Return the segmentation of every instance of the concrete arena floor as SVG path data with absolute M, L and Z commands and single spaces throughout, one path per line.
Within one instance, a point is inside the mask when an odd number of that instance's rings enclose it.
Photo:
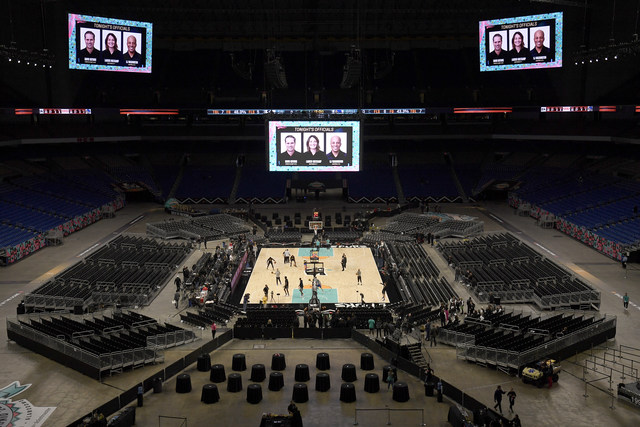
M 358 355 L 366 350 L 351 340 L 331 340 L 323 341 L 280 339 L 269 341 L 232 341 L 211 355 L 213 361 L 225 364 L 229 375 L 232 354 L 242 352 L 247 355 L 247 364 L 260 363 L 268 364 L 271 353 L 280 352 L 286 354 L 288 366 L 285 376 L 285 390 L 270 393 L 263 382 L 263 402 L 255 407 L 245 402 L 249 371 L 242 373 L 245 391 L 232 396 L 220 387 L 222 401 L 214 406 L 199 403 L 201 385 L 209 381 L 206 373 L 197 372 L 194 365 L 185 370 L 192 375 L 193 392 L 185 395 L 175 394 L 175 377 L 167 381 L 161 394 L 146 394 L 144 407 L 137 410 L 137 426 L 175 425 L 164 419 L 160 424 L 158 416 L 171 414 L 187 417 L 191 425 L 258 425 L 263 412 L 285 413 L 291 396 L 294 364 L 307 363 L 311 370 L 311 379 L 308 383 L 310 402 L 299 406 L 306 426 L 353 425 L 354 406 L 339 403 L 340 366 L 348 362 L 359 365 Z M 513 386 L 518 394 L 515 408 L 524 425 L 600 425 L 623 426 L 640 425 L 640 410 L 616 399 L 612 401 L 605 392 L 609 381 L 595 381 L 601 374 L 587 373 L 587 379 L 594 381 L 585 394 L 582 369 L 577 364 L 590 354 L 583 354 L 562 362 L 563 370 L 559 383 L 551 389 L 537 389 L 503 373 L 457 360 L 453 347 L 439 346 L 427 349 L 436 373 L 488 406 L 492 406 L 493 391 L 498 383 L 506 390 Z M 640 300 L 637 285 L 640 281 L 640 268 L 632 264 L 626 278 L 619 264 L 555 230 L 541 230 L 532 219 L 515 216 L 506 203 L 487 203 L 480 205 L 442 205 L 442 211 L 476 216 L 485 222 L 485 231 L 511 231 L 534 248 L 582 276 L 602 292 L 601 312 L 618 316 L 617 337 L 606 344 L 611 347 L 622 345 L 640 348 L 637 331 L 640 327 L 640 308 L 632 304 L 627 312 L 622 311 L 621 295 L 628 291 L 633 304 Z M 44 425 L 64 426 L 157 371 L 157 366 L 147 367 L 107 378 L 101 383 L 25 349 L 6 339 L 6 327 L 0 330 L 0 351 L 1 357 L 0 388 L 14 381 L 33 385 L 13 399 L 26 399 L 37 407 L 56 407 Z M 144 234 L 146 223 L 169 218 L 157 204 L 133 204 L 116 213 L 116 218 L 102 220 L 66 238 L 62 246 L 46 248 L 9 267 L 0 268 L 0 317 L 14 316 L 21 294 L 30 291 L 121 232 Z M 394 403 L 384 389 L 372 396 L 361 391 L 365 372 L 358 370 L 356 408 L 425 408 L 427 425 L 445 425 L 448 406 L 424 397 L 419 382 L 400 372 L 401 379 L 409 383 L 411 400 L 404 404 Z M 172 307 L 173 287 L 168 285 L 150 307 L 144 307 L 141 311 L 162 321 L 179 322 L 178 311 Z M 332 357 L 331 390 L 327 395 L 314 392 L 315 353 L 327 351 Z M 322 201 L 316 206 L 326 213 L 363 211 L 375 206 L 345 205 L 338 201 Z M 311 205 L 290 204 L 283 206 L 256 207 L 266 213 L 277 211 L 284 215 L 299 211 L 305 216 L 311 212 Z M 165 365 L 183 356 L 203 342 L 199 342 L 165 352 Z M 425 248 L 443 273 L 453 284 L 453 275 L 437 252 L 430 247 Z M 370 426 L 387 425 L 387 418 L 362 414 L 358 424 Z M 392 425 L 418 425 L 419 421 L 407 412 L 397 419 L 391 418 Z M 190 266 L 203 252 L 197 249 L 185 263 Z M 466 288 L 454 283 L 456 291 L 464 298 L 468 296 Z M 385 362 L 376 356 L 376 374 Z M 209 338 L 209 332 L 198 330 L 204 340 Z M 383 226 L 386 219 L 377 219 L 376 226 Z M 535 312 L 534 307 L 517 307 Z M 614 387 L 621 379 L 613 376 Z M 595 349 L 593 354 L 602 354 L 603 350 Z

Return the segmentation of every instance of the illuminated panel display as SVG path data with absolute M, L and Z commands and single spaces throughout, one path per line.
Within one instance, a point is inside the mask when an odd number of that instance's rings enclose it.
M 38 108 L 38 114 L 43 115 L 88 115 L 92 114 L 91 109 L 79 108 L 70 108 L 72 109 L 64 108 Z
M 540 107 L 540 111 L 544 113 L 544 112 L 549 113 L 563 113 L 586 112 L 594 112 L 594 106 L 544 106 Z
M 151 23 L 119 19 L 73 14 L 68 14 L 69 65 L 70 69 L 128 72 L 137 73 L 152 73 L 152 42 L 153 32 Z
M 303 121 L 285 121 L 273 120 L 268 122 L 268 133 L 267 146 L 269 171 L 280 172 L 317 172 L 360 171 L 360 121 L 335 121 L 325 120 Z
M 278 115 L 303 114 L 308 114 L 325 115 L 329 114 L 334 115 L 349 115 L 358 113 L 358 109 L 274 109 L 269 112 Z
M 271 110 L 261 109 L 208 109 L 207 112 L 208 115 L 261 115 L 268 114 Z
M 426 114 L 426 108 L 399 108 L 397 109 L 362 109 L 362 113 L 366 115 L 374 115 L 381 114 L 385 115 L 408 114 Z
M 497 113 L 510 113 L 513 111 L 513 107 L 482 107 L 478 108 L 454 108 L 454 114 L 476 114 Z
M 493 71 L 523 69 L 534 69 L 562 67 L 563 39 L 563 12 L 479 21 L 479 49 L 480 71 Z
M 177 109 L 120 109 L 120 115 L 179 115 L 179 110 Z

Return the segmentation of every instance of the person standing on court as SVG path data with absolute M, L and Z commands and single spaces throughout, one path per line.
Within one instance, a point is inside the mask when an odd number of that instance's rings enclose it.
M 243 311 L 246 312 L 248 303 L 249 303 L 250 298 L 250 294 L 248 293 L 247 292 L 244 296 L 243 301 Z
M 275 263 L 275 259 L 271 257 L 270 256 L 267 260 L 267 270 L 270 265 L 273 268 L 271 269 L 275 269 L 274 265 Z
M 346 268 L 347 264 L 347 259 L 346 254 L 343 254 L 342 257 L 341 262 L 342 270 L 343 272 Z
M 284 279 L 285 279 L 284 284 L 284 294 L 287 296 L 289 296 L 289 282 L 287 276 L 285 276 Z
M 299 281 L 299 289 L 302 297 L 303 296 L 304 296 L 303 290 L 304 288 L 304 284 L 302 278 L 300 278 Z
M 357 279 L 357 283 L 358 285 L 362 285 L 361 269 L 360 271 L 359 267 L 356 273 Z
M 275 273 L 276 281 L 276 285 L 282 284 L 281 281 L 281 277 L 280 279 L 281 274 L 279 270 L 280 269 L 276 269 Z

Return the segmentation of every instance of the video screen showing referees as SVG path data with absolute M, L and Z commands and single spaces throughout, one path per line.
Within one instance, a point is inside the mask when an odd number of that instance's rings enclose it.
M 360 171 L 360 121 L 268 121 L 269 134 L 267 143 L 269 171 L 282 172 L 311 172 Z
M 69 68 L 74 69 L 146 73 L 151 73 L 152 67 L 152 23 L 73 14 L 68 14 L 69 49 Z
M 523 69 L 533 69 L 562 67 L 563 33 L 563 16 L 562 12 L 546 14 L 498 19 L 479 22 L 480 42 L 479 50 L 480 54 L 480 71 L 493 71 Z

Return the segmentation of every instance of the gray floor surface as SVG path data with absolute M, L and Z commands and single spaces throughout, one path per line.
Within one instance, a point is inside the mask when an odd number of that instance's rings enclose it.
M 246 353 L 248 365 L 261 362 L 269 366 L 271 353 L 285 353 L 289 367 L 285 373 L 285 389 L 271 393 L 263 382 L 263 402 L 253 406 L 245 401 L 250 371 L 242 372 L 244 391 L 231 394 L 220 384 L 221 402 L 212 406 L 200 403 L 200 386 L 209 382 L 207 373 L 198 372 L 193 365 L 184 371 L 191 374 L 194 391 L 188 394 L 175 394 L 175 377 L 165 382 L 163 394 L 146 394 L 144 407 L 137 409 L 137 426 L 180 426 L 181 419 L 166 419 L 159 416 L 185 417 L 190 425 L 258 426 L 262 412 L 285 413 L 293 385 L 293 368 L 296 363 L 307 363 L 311 369 L 308 403 L 299 404 L 306 426 L 353 426 L 357 410 L 358 424 L 365 426 L 400 425 L 421 425 L 423 415 L 428 426 L 447 425 L 446 416 L 449 405 L 424 396 L 421 383 L 401 371 L 400 380 L 409 383 L 411 401 L 401 404 L 393 401 L 384 387 L 379 394 L 368 394 L 363 391 L 364 371 L 358 370 L 357 401 L 354 405 L 339 402 L 340 368 L 344 362 L 359 365 L 359 355 L 367 349 L 350 340 L 328 340 L 280 339 L 268 341 L 234 340 L 211 354 L 212 362 L 226 365 L 228 375 L 231 371 L 231 358 L 234 353 Z M 563 361 L 560 381 L 551 389 L 522 384 L 518 378 L 456 359 L 455 348 L 439 345 L 425 352 L 437 374 L 488 406 L 493 406 L 493 392 L 499 383 L 504 390 L 514 387 L 518 395 L 515 408 L 524 425 L 588 425 L 627 426 L 640 425 L 640 410 L 618 400 L 609 393 L 608 369 L 583 374 L 582 362 L 591 355 L 602 356 L 606 350 L 598 348 Z M 562 264 L 594 285 L 603 294 L 600 312 L 617 316 L 617 337 L 606 344 L 609 348 L 631 347 L 630 352 L 640 347 L 638 330 L 640 326 L 640 268 L 632 264 L 626 276 L 619 263 L 615 262 L 556 230 L 540 229 L 532 218 L 519 217 L 504 203 L 486 203 L 481 205 L 442 205 L 442 211 L 476 216 L 485 221 L 485 232 L 508 230 L 546 256 Z M 15 381 L 32 386 L 12 399 L 26 399 L 35 406 L 56 408 L 44 425 L 59 426 L 66 425 L 157 371 L 156 365 L 108 377 L 101 383 L 8 341 L 5 328 L 0 328 L 1 355 L 0 388 Z M 169 216 L 156 204 L 134 204 L 123 209 L 112 219 L 105 219 L 65 238 L 63 246 L 46 248 L 9 267 L 0 268 L 0 314 L 3 318 L 16 316 L 16 306 L 22 294 L 33 290 L 45 281 L 121 232 L 144 234 L 146 223 L 165 220 Z M 151 305 L 140 311 L 162 321 L 179 322 L 176 309 L 171 306 L 173 287 L 168 285 Z M 325 394 L 314 391 L 315 355 L 322 350 L 331 355 L 331 390 Z M 337 201 L 318 202 L 324 213 L 341 211 L 351 213 L 371 209 L 375 206 L 350 205 L 344 206 Z M 265 212 L 279 211 L 282 215 L 300 211 L 306 216 L 313 209 L 311 205 L 291 204 L 285 206 L 256 208 Z M 203 343 L 198 342 L 165 352 L 165 364 L 178 359 Z M 426 247 L 427 251 L 452 284 L 454 277 L 436 250 Z M 633 301 L 628 311 L 623 310 L 621 297 L 627 291 Z M 611 384 L 633 381 L 629 373 L 624 381 L 614 371 Z M 381 367 L 388 362 L 375 356 L 376 372 L 381 376 Z M 468 294 L 466 288 L 454 283 L 456 291 L 465 298 Z M 196 250 L 187 262 L 188 266 L 202 254 Z M 513 308 L 536 312 L 535 307 L 519 306 Z M 209 338 L 209 331 L 198 331 L 204 340 Z M 512 417 L 504 400 L 503 407 L 508 418 Z M 377 226 L 386 223 L 383 219 L 375 221 Z M 386 412 L 386 408 L 404 410 Z M 585 387 L 584 374 L 590 383 Z

